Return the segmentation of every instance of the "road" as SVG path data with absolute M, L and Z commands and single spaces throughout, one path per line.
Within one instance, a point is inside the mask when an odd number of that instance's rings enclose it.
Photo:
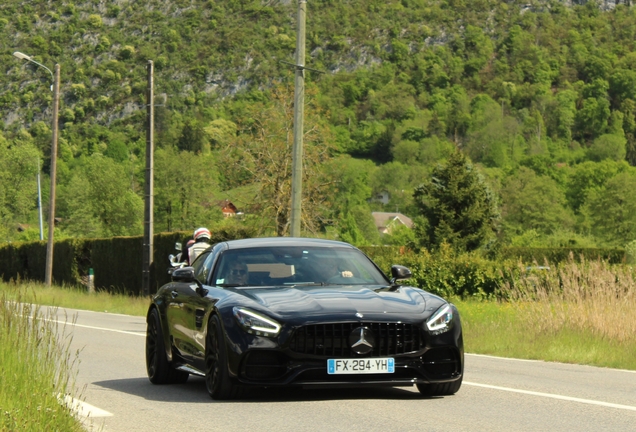
M 153 386 L 147 379 L 144 359 L 145 323 L 143 318 L 124 315 L 57 309 L 59 321 L 74 319 L 76 324 L 67 326 L 72 332 L 72 350 L 80 350 L 77 383 L 82 390 L 78 397 L 83 403 L 78 406 L 88 430 L 119 431 L 173 431 L 192 430 L 221 431 L 366 431 L 600 431 L 636 431 L 636 372 L 557 363 L 508 359 L 466 354 L 464 385 L 455 396 L 429 399 L 422 398 L 415 388 L 400 388 L 317 390 L 288 389 L 252 391 L 241 401 L 217 402 L 209 398 L 202 378 L 192 377 L 185 385 Z

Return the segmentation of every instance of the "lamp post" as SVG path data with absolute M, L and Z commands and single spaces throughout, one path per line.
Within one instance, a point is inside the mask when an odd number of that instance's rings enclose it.
M 304 104 L 305 34 L 306 0 L 299 0 L 298 5 L 298 24 L 296 50 L 295 93 L 294 100 L 293 149 L 292 160 L 292 182 L 291 205 L 291 237 L 297 237 L 301 236 L 302 176 L 303 138 Z
M 54 237 L 55 204 L 56 200 L 56 175 L 57 155 L 58 133 L 59 88 L 60 82 L 60 64 L 55 64 L 55 74 L 48 68 L 42 64 L 34 60 L 29 56 L 17 51 L 12 54 L 17 58 L 28 61 L 47 70 L 51 74 L 52 82 L 51 88 L 54 97 L 53 108 L 52 131 L 51 163 L 50 170 L 50 193 L 48 223 L 48 238 L 46 255 L 45 274 L 45 286 L 51 286 L 52 282 L 53 255 Z

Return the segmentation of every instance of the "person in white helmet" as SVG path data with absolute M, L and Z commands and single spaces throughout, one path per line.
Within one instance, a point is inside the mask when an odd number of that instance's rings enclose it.
M 194 230 L 193 237 L 194 242 L 192 245 L 185 249 L 183 259 L 183 261 L 190 265 L 193 263 L 200 253 L 210 247 L 211 233 L 206 227 L 201 227 Z

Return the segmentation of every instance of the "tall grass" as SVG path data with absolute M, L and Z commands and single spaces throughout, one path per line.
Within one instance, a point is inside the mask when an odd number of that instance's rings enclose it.
M 570 260 L 557 266 L 542 270 L 521 268 L 507 273 L 521 276 L 510 279 L 499 288 L 500 302 L 457 301 L 463 319 L 467 351 L 512 357 L 538 359 L 630 369 L 636 369 L 636 272 L 633 267 L 622 265 L 611 265 L 603 261 Z
M 512 282 L 506 282 L 501 289 L 501 294 L 513 302 L 525 313 L 520 314 L 540 332 L 554 332 L 564 328 L 589 332 L 602 338 L 619 342 L 633 341 L 636 337 L 636 273 L 634 267 L 622 265 L 611 265 L 604 261 L 586 261 L 582 258 L 579 263 L 571 259 L 559 266 L 545 270 L 532 270 L 524 272 L 522 277 Z
M 48 287 L 38 282 L 19 281 L 8 283 L 0 282 L 0 291 L 4 292 L 8 298 L 14 299 L 19 295 L 23 296 L 24 301 L 51 306 L 57 306 L 66 308 L 123 314 L 139 316 L 145 316 L 150 302 L 149 297 L 139 296 L 133 296 L 126 294 L 110 294 L 104 290 L 88 294 L 85 287 L 77 286 L 66 286 L 62 287 L 56 286 Z
M 0 295 L 0 430 L 5 431 L 79 431 L 83 430 L 81 423 L 74 417 L 70 407 L 60 401 L 63 396 L 74 395 L 74 367 L 77 360 L 77 354 L 73 355 L 70 350 L 71 339 L 64 326 L 60 326 L 53 321 L 50 313 L 44 314 L 40 308 L 27 303 L 21 303 L 21 297 L 9 301 L 3 291 Z

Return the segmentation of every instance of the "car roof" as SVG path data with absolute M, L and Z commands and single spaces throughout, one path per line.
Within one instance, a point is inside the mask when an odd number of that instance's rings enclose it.
M 332 247 L 346 247 L 356 249 L 348 243 L 338 241 L 312 238 L 290 237 L 269 237 L 267 238 L 252 238 L 226 241 L 225 243 L 228 249 L 238 249 L 258 247 L 292 246 Z

